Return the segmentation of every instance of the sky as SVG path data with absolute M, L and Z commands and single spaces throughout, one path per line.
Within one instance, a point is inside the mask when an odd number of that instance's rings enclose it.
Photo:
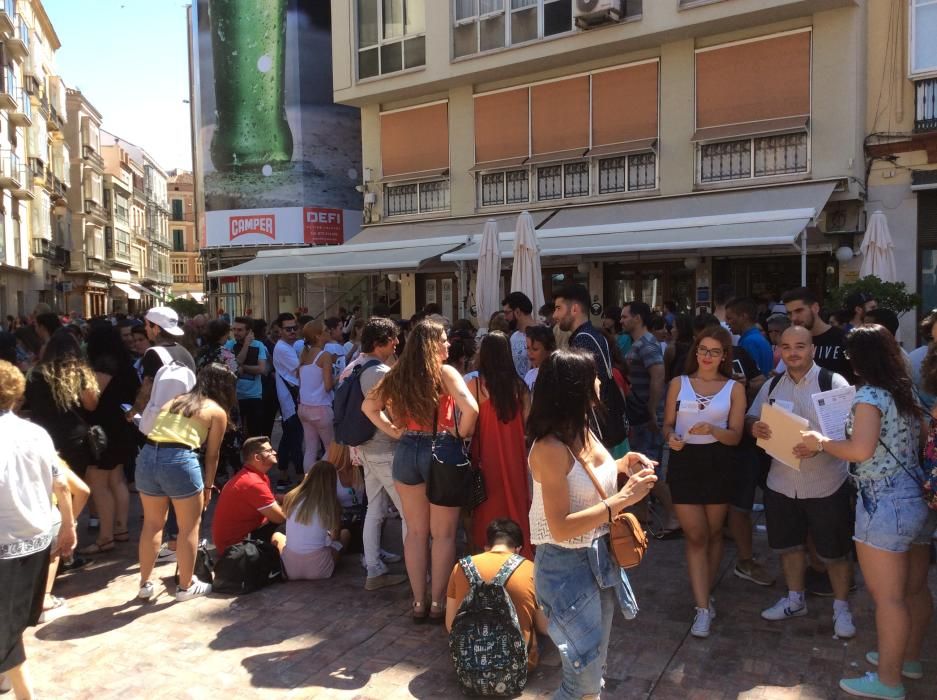
M 80 89 L 88 100 L 103 116 L 103 129 L 146 149 L 165 170 L 176 168 L 191 169 L 191 160 L 186 13 L 184 0 L 41 0 L 62 45 L 55 57 L 57 69 L 68 87 Z

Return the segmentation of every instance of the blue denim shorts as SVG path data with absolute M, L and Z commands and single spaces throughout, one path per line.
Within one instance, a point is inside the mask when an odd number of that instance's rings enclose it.
M 922 496 L 921 486 L 907 474 L 901 472 L 893 476 L 876 479 L 864 479 L 854 478 L 858 491 L 854 540 L 877 549 L 894 552 L 907 552 L 913 544 L 928 544 L 933 530 L 925 532 L 932 521 L 929 510 Z
M 425 433 L 407 432 L 400 439 L 395 450 L 392 468 L 393 479 L 407 485 L 415 486 L 427 482 L 429 478 L 433 439 L 431 435 Z M 444 461 L 458 461 L 462 455 L 462 442 L 449 433 L 437 435 L 436 440 L 436 447 L 437 455 Z
M 201 492 L 204 488 L 202 472 L 197 453 L 188 449 L 177 447 L 159 447 L 145 443 L 136 460 L 135 483 L 140 493 L 150 496 L 161 496 L 176 499 L 191 497 Z

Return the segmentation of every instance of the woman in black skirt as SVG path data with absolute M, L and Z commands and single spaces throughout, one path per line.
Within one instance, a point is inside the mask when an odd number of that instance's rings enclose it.
M 742 437 L 746 404 L 744 387 L 732 380 L 732 345 L 730 333 L 720 326 L 707 328 L 696 337 L 688 355 L 685 375 L 675 377 L 669 385 L 665 408 L 663 435 L 671 450 L 667 476 L 676 514 L 684 533 L 688 569 L 696 610 L 691 635 L 703 638 L 708 636 L 714 612 L 710 595 L 723 551 L 722 531 L 731 497 L 736 446 Z

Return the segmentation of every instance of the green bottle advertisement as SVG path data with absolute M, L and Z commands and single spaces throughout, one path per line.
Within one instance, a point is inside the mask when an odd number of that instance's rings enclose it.
M 211 160 L 218 171 L 233 172 L 248 170 L 263 170 L 265 174 L 289 164 L 293 154 L 293 137 L 286 118 L 284 98 L 287 0 L 209 0 L 209 11 L 217 120 L 210 147 Z

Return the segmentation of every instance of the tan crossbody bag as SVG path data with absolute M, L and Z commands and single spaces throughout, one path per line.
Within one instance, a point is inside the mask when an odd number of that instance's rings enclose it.
M 634 568 L 640 564 L 648 548 L 648 539 L 638 519 L 630 513 L 621 512 L 613 518 L 609 526 L 610 532 L 610 547 L 612 555 L 620 567 L 624 569 Z M 597 479 L 591 467 L 582 464 L 583 468 L 592 481 L 603 502 L 607 496 Z

